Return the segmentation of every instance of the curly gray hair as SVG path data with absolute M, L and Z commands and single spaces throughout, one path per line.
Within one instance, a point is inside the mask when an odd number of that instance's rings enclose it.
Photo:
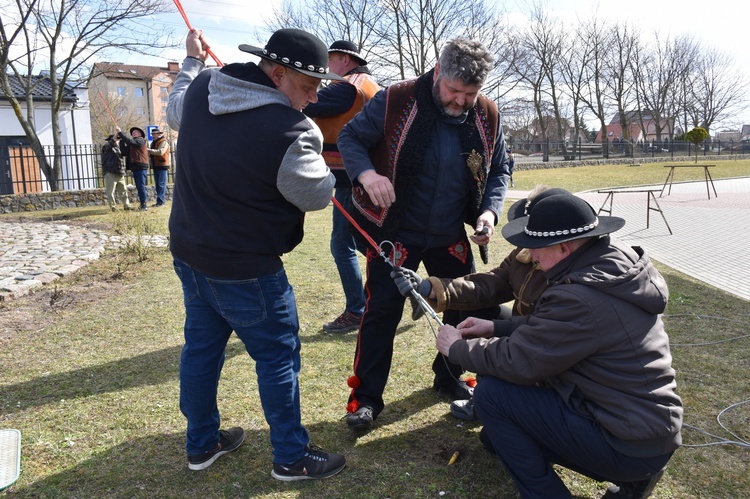
M 451 40 L 443 47 L 439 58 L 440 76 L 455 80 L 459 79 L 468 85 L 482 85 L 493 66 L 493 57 L 481 42 L 459 37 Z

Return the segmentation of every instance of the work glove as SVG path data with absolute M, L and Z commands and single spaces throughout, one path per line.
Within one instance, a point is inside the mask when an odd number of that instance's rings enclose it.
M 404 296 L 410 296 L 412 289 L 425 298 L 429 297 L 429 295 L 432 289 L 432 285 L 427 280 L 423 280 L 416 272 L 402 267 L 395 267 L 390 274 L 390 276 L 394 281 L 400 293 Z

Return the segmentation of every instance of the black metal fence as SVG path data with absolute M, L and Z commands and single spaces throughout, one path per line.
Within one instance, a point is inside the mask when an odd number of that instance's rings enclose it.
M 750 153 L 750 141 L 719 141 L 705 142 L 697 145 L 687 141 L 671 141 L 667 140 L 642 142 L 633 142 L 617 139 L 594 143 L 567 143 L 551 141 L 544 142 L 538 141 L 524 141 L 509 139 L 509 144 L 515 154 L 516 161 L 548 161 L 623 158 L 663 158 L 667 159 L 679 156 L 695 156 L 697 151 L 697 156 L 727 156 Z
M 61 166 L 58 181 L 58 190 L 78 190 L 104 188 L 104 183 L 101 165 L 101 145 L 78 145 L 76 146 L 63 146 L 56 151 L 53 146 L 44 146 L 44 152 L 47 160 L 51 166 L 56 156 L 60 158 Z M 31 147 L 22 145 L 18 146 L 0 146 L 0 194 L 25 194 L 52 191 L 48 180 L 42 171 L 37 158 Z M 170 166 L 167 183 L 173 183 L 174 177 L 174 166 Z M 126 176 L 128 183 L 132 183 L 132 177 L 128 171 Z M 153 177 L 150 171 L 148 181 L 153 186 Z M 171 164 L 174 165 L 174 152 L 171 152 L 172 158 Z

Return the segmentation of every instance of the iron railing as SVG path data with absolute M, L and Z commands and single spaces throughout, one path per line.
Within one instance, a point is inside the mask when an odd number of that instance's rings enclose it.
M 55 157 L 59 157 L 61 166 L 58 181 L 58 190 L 64 191 L 103 188 L 104 184 L 101 162 L 101 145 L 67 145 L 56 149 L 52 146 L 44 146 L 45 156 L 50 165 L 53 165 Z M 27 194 L 37 192 L 47 192 L 52 190 L 49 182 L 40 168 L 38 160 L 31 147 L 24 145 L 15 145 L 11 146 L 0 146 L 0 194 Z M 168 175 L 168 183 L 174 183 L 174 166 L 171 166 Z M 150 171 L 148 182 L 153 186 L 153 176 Z M 132 177 L 128 171 L 127 176 L 128 182 L 132 184 Z M 172 165 L 174 165 L 174 153 L 172 152 Z

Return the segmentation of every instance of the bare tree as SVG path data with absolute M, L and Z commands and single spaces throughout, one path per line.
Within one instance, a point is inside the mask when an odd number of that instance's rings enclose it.
M 719 120 L 727 120 L 733 118 L 747 106 L 747 99 L 748 85 L 744 75 L 737 71 L 732 59 L 728 54 L 711 49 L 704 49 L 691 65 L 690 77 L 685 79 L 689 84 L 690 93 L 684 104 L 685 114 L 689 117 L 693 127 L 702 127 L 709 133 L 712 126 Z
M 630 127 L 632 115 L 631 108 L 635 100 L 634 75 L 633 65 L 634 55 L 640 43 L 639 36 L 624 22 L 613 27 L 611 42 L 611 48 L 604 60 L 607 70 L 607 90 L 615 104 L 623 135 L 622 140 L 632 146 L 633 138 L 630 133 Z
M 575 130 L 573 138 L 573 156 L 575 156 L 580 138 L 581 127 L 577 125 L 583 122 L 586 107 L 591 107 L 591 103 L 597 99 L 587 98 L 592 88 L 592 83 L 596 89 L 596 77 L 592 78 L 590 73 L 595 73 L 596 58 L 599 45 L 591 42 L 599 37 L 591 37 L 592 28 L 598 24 L 594 22 L 590 24 L 581 23 L 574 33 L 563 55 L 563 62 L 561 66 L 561 74 L 570 94 L 571 103 Z
M 602 150 L 606 155 L 608 150 L 607 145 L 608 136 L 607 131 L 607 116 L 611 110 L 610 100 L 612 95 L 607 93 L 609 77 L 608 69 L 606 61 L 612 48 L 611 25 L 595 17 L 580 25 L 578 38 L 583 46 L 581 58 L 583 58 L 582 75 L 583 79 L 586 83 L 581 95 L 582 100 L 592 112 L 599 122 L 601 133 Z
M 558 81 L 563 79 L 560 70 L 562 62 L 562 55 L 565 51 L 567 41 L 565 31 L 559 21 L 550 16 L 540 1 L 533 5 L 528 26 L 521 34 L 519 43 L 520 51 L 516 67 L 526 87 L 532 91 L 537 115 L 537 122 L 545 144 L 554 126 L 558 139 L 562 141 L 563 154 L 567 153 L 564 140 L 569 124 L 562 116 L 563 101 L 562 86 Z M 548 152 L 545 148 L 544 160 L 548 160 Z
M 45 154 L 34 124 L 33 99 L 35 86 L 40 80 L 30 75 L 42 65 L 48 74 L 51 91 L 51 127 L 54 147 L 57 152 L 61 146 L 61 134 L 59 116 L 68 84 L 84 80 L 88 65 L 92 58 L 113 49 L 158 53 L 160 49 L 172 46 L 162 28 L 146 22 L 152 15 L 166 11 L 169 5 L 159 0 L 141 0 L 134 2 L 127 0 L 14 0 L 6 5 L 0 20 L 0 63 L 5 70 L 0 73 L 0 88 L 10 103 L 26 135 L 52 190 L 57 190 L 61 171 L 61 156 L 55 153 L 52 165 Z M 24 91 L 20 94 L 11 87 L 11 78 L 21 83 Z M 23 113 L 22 101 L 27 108 Z
M 650 117 L 654 124 L 657 141 L 661 142 L 663 133 L 672 134 L 676 117 L 679 113 L 677 107 L 679 100 L 679 84 L 689 75 L 689 63 L 696 58 L 697 50 L 697 45 L 690 36 L 684 36 L 674 39 L 668 37 L 662 40 L 659 34 L 655 32 L 655 43 L 650 51 L 640 46 L 635 53 L 635 63 L 633 67 L 637 92 L 636 93 L 642 129 L 646 135 L 644 113 L 648 112 Z

